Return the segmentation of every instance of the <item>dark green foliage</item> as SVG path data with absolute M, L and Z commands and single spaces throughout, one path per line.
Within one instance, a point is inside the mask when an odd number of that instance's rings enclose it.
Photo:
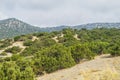
M 24 68 L 26 69 L 22 71 L 21 71 L 19 66 L 14 63 L 16 62 L 4 62 L 0 68 L 0 80 L 34 80 L 34 76 L 35 78 L 34 73 L 31 67 Z
M 120 56 L 120 29 L 112 28 L 97 28 L 89 30 L 84 28 L 80 30 L 74 30 L 69 28 L 58 32 L 53 32 L 49 33 L 45 32 L 30 34 L 26 35 L 18 36 L 14 38 L 14 41 L 22 41 L 26 47 L 22 53 L 21 51 L 21 48 L 17 47 L 13 47 L 6 50 L 4 51 L 9 52 L 14 54 L 11 56 L 12 57 L 0 58 L 0 80 L 32 80 L 36 79 L 34 77 L 38 75 L 42 75 L 46 73 L 50 73 L 55 71 L 61 69 L 67 68 L 73 66 L 83 60 L 87 60 L 94 59 L 95 56 L 98 55 L 105 54 L 109 53 L 114 56 Z M 13 42 L 13 40 L 11 39 L 6 39 L 1 41 L 0 42 L 0 49 L 2 49 L 6 47 L 11 45 Z M 56 43 L 54 39 L 53 41 L 53 37 L 58 37 L 56 38 L 60 41 Z M 32 41 L 33 36 L 35 36 L 38 38 L 34 41 Z M 78 34 L 78 36 L 79 40 L 78 40 L 73 36 L 77 34 Z M 19 53 L 20 51 L 21 53 L 20 54 L 16 54 L 14 53 Z M 61 34 L 63 34 L 65 35 L 61 37 Z
M 16 41 L 20 40 L 21 36 L 16 36 L 15 38 L 14 36 L 14 41 Z
M 33 69 L 36 75 L 43 75 L 44 73 L 44 71 L 43 73 L 44 69 L 42 65 L 43 61 L 42 63 L 41 58 L 34 58 L 34 61 L 33 66 L 34 64 Z
M 42 62 L 45 62 L 43 63 L 42 64 L 42 66 L 44 70 L 45 71 L 49 73 L 55 71 L 59 69 L 58 66 L 59 68 L 58 63 L 58 62 L 55 58 L 49 57 L 44 57 L 42 60 Z
M 22 58 L 19 54 L 13 54 L 11 58 L 12 61 L 16 61 Z
M 6 49 L 5 52 L 11 53 L 15 54 L 20 52 L 21 50 L 22 49 L 17 46 L 14 46 L 14 47 Z
M 17 60 L 16 63 L 20 68 L 20 71 L 24 71 L 29 65 L 29 67 L 33 65 L 31 64 L 33 64 L 31 60 L 23 58 L 21 58 Z
M 14 41 L 27 41 L 30 40 L 28 41 L 32 40 L 32 35 L 30 34 L 26 35 L 23 35 L 14 37 Z
M 2 49 L 11 45 L 12 43 L 12 39 L 6 39 L 1 41 L 0 42 L 0 49 Z
M 0 55 L 4 56 L 8 54 L 6 52 L 2 52 Z
M 22 77 L 21 75 L 21 80 L 34 80 L 34 76 L 35 78 L 33 71 L 34 70 L 30 67 L 26 67 L 28 68 L 24 68 L 26 69 L 21 73 Z
M 120 45 L 118 44 L 111 44 L 109 48 L 109 53 L 114 56 L 120 56 Z
M 6 62 L 4 63 L 3 64 L 1 68 L 0 67 L 1 70 L 0 71 L 3 72 L 5 72 L 1 75 L 1 77 L 2 75 L 1 80 L 12 80 L 10 79 L 15 80 L 20 80 L 20 74 L 19 67 L 13 62 Z
M 107 48 L 109 45 L 109 43 L 107 42 L 95 41 L 97 42 L 86 43 L 87 45 L 93 53 L 95 53 L 99 55 L 107 53 Z
M 77 63 L 81 62 L 80 61 L 80 60 L 87 59 L 93 59 L 95 55 L 89 48 L 87 45 L 83 44 L 82 45 L 78 44 L 74 46 L 71 48 L 71 53 L 73 58 L 76 62 Z
M 31 46 L 33 43 L 34 42 L 30 40 L 26 40 L 23 45 L 26 46 Z
M 31 43 L 28 42 L 28 44 L 32 44 L 24 50 L 21 55 L 24 56 L 30 56 L 34 54 L 38 51 L 39 51 L 44 48 L 49 47 L 57 43 L 53 40 L 49 38 L 43 38 L 45 39 L 37 40 L 33 42 L 30 41 Z
M 75 63 L 71 55 L 70 50 L 63 46 L 64 45 L 58 45 L 58 44 L 53 46 L 49 48 L 47 48 L 42 50 L 37 53 L 36 58 L 42 59 L 40 60 L 43 62 L 42 65 L 43 69 L 47 72 L 50 73 L 48 72 L 52 72 L 56 70 L 65 68 L 73 66 Z
M 72 46 L 80 42 L 74 38 L 75 32 L 76 31 L 69 28 L 68 29 L 64 29 L 63 32 L 64 36 L 62 37 L 58 37 L 59 43 L 62 43 L 64 46 L 69 47 L 67 46 Z
M 32 46 L 34 47 L 31 46 L 29 47 L 28 47 L 19 55 L 24 56 L 30 56 L 35 54 L 33 53 L 35 53 L 41 49 L 41 46 L 40 48 L 36 46 Z

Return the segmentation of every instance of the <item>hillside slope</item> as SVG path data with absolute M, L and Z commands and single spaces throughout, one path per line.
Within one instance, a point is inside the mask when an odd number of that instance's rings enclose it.
M 49 32 L 51 33 L 43 32 L 25 35 L 17 36 L 11 39 L 4 39 L 0 40 L 0 80 L 34 80 L 37 76 L 39 80 L 120 80 L 119 75 L 120 77 L 120 57 L 116 57 L 120 55 L 120 29 L 114 28 L 99 28 L 88 30 L 85 29 L 77 30 L 72 29 L 68 28 L 70 29 L 65 29 L 61 31 L 57 32 Z
M 93 60 L 84 62 L 80 64 L 78 64 L 75 66 L 71 68 L 60 70 L 50 74 L 47 74 L 43 76 L 38 77 L 37 80 L 120 80 L 120 57 L 110 57 L 110 55 L 108 54 L 104 54 L 106 55 L 102 55 L 97 57 Z
M 46 32 L 59 31 L 66 28 L 79 29 L 86 28 L 86 29 L 101 28 L 99 27 L 113 28 L 113 27 L 116 28 L 120 28 L 120 23 L 92 23 L 79 25 L 73 26 L 66 26 L 68 25 L 64 26 L 49 27 L 44 28 L 36 27 L 26 23 L 17 19 L 13 18 L 8 18 L 10 19 L 0 20 L 0 39 L 6 38 L 10 38 L 15 36 L 20 35 L 31 33 L 40 32 Z
M 99 28 L 103 27 L 108 28 L 120 28 L 120 23 L 91 23 L 87 24 L 83 24 L 74 26 L 69 26 L 65 25 L 61 26 L 53 27 L 48 28 L 50 27 L 44 28 L 42 28 L 42 31 L 50 32 L 55 31 L 59 31 L 66 28 L 79 29 L 85 28 L 88 29 Z
M 0 39 L 6 38 L 10 38 L 18 35 L 26 34 L 35 32 L 39 32 L 40 30 L 40 28 L 36 27 L 33 26 L 19 20 L 14 18 L 8 18 L 10 19 L 2 20 L 0 22 Z

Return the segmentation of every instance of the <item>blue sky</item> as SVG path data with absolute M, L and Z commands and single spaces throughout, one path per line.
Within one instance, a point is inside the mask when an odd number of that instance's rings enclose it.
M 103 22 L 120 22 L 120 0 L 0 0 L 0 19 L 12 18 L 13 17 L 24 21 L 30 24 L 42 27 L 49 27 L 63 25 L 76 25 L 88 23 Z

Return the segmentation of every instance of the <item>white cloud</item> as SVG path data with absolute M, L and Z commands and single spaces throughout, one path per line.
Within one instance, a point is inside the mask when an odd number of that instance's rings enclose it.
M 7 16 L 0 12 L 0 20 L 8 18 Z

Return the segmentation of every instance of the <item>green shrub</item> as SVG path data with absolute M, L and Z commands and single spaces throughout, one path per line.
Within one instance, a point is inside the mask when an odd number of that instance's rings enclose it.
M 25 46 L 31 46 L 33 43 L 34 42 L 30 40 L 26 40 L 23 44 Z
M 83 45 L 80 44 L 78 44 L 76 45 L 71 48 L 71 52 L 72 56 L 76 63 L 79 63 L 81 60 L 86 59 L 93 59 L 95 56 L 95 54 L 89 49 L 87 45 L 81 44 Z
M 41 62 L 43 63 L 41 63 L 43 67 L 44 70 L 49 73 L 55 71 L 59 69 L 67 68 L 72 66 L 76 64 L 75 63 L 71 55 L 70 51 L 71 50 L 67 48 L 62 45 L 58 44 L 60 45 L 56 44 L 58 45 L 54 45 L 48 48 L 42 50 L 38 52 L 35 58 L 37 58 L 41 59 Z
M 11 45 L 12 43 L 12 39 L 4 39 L 6 40 L 0 41 L 0 49 L 2 49 Z
M 17 46 L 14 46 L 14 47 L 6 49 L 5 52 L 11 53 L 15 54 L 20 52 L 21 50 L 22 49 Z
M 15 38 L 14 36 L 14 41 L 18 41 L 21 37 L 22 36 L 16 36 Z
M 118 44 L 114 44 L 110 46 L 109 49 L 109 53 L 113 56 L 120 56 L 120 46 Z
M 2 52 L 0 55 L 5 56 L 8 54 L 6 52 Z

